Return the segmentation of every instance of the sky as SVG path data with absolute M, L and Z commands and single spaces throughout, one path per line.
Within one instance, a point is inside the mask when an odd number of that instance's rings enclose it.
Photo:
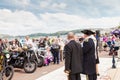
M 95 28 L 106 28 L 115 27 L 119 25 L 120 25 L 120 0 L 78 0 L 0 0 L 0 34 L 7 34 L 16 36 L 17 35 L 25 35 L 33 33 L 53 33 L 59 31 L 72 30 L 76 29 Z

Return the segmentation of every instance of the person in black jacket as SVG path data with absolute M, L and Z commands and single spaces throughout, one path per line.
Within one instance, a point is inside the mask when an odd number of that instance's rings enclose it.
M 4 46 L 3 41 L 4 40 L 0 39 L 0 54 L 5 48 L 5 44 Z
M 54 58 L 53 59 L 54 64 L 56 64 L 56 61 L 58 65 L 60 62 L 59 54 L 60 56 L 59 52 L 60 54 L 60 45 L 58 43 L 58 39 L 54 39 L 54 40 L 51 46 L 51 51 L 53 55 Z
M 95 45 L 93 39 L 89 36 L 95 33 L 91 32 L 93 31 L 87 30 L 85 30 L 80 32 L 84 33 L 84 37 L 83 48 L 83 73 L 87 75 L 87 80 L 97 80 L 96 69 L 96 64 L 95 51 Z
M 82 49 L 80 43 L 77 43 L 75 40 L 74 33 L 70 32 L 69 34 L 68 32 L 68 38 L 69 42 L 65 45 L 64 49 L 65 59 L 65 71 L 64 72 L 68 74 L 68 80 L 81 80 L 80 73 L 81 73 L 83 69 L 82 68 L 83 64 L 82 66 L 83 56 Z

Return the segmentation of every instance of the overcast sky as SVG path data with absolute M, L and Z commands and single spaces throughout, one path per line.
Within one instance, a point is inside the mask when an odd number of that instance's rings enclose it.
M 0 0 L 0 34 L 20 35 L 24 35 L 34 33 L 52 33 L 58 31 L 66 30 L 81 29 L 87 28 L 89 27 L 94 28 L 98 28 L 98 27 L 102 28 L 106 28 L 118 26 L 120 23 L 120 0 L 78 0 Z

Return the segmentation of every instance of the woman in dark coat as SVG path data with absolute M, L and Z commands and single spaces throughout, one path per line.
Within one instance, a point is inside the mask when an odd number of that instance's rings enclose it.
M 97 80 L 96 69 L 96 64 L 95 51 L 95 46 L 94 42 L 92 38 L 90 38 L 90 35 L 94 34 L 93 33 L 93 32 L 89 30 L 85 30 L 81 32 L 84 33 L 84 39 L 85 37 L 83 44 L 83 73 L 87 75 L 87 80 Z

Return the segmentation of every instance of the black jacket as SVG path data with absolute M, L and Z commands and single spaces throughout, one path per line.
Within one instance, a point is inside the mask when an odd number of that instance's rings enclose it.
M 82 72 L 83 69 L 82 68 L 83 55 L 81 45 L 75 41 L 73 40 L 71 41 L 67 44 L 66 44 L 64 48 L 65 60 L 65 70 L 71 71 L 71 74 L 79 73 Z
M 83 73 L 86 74 L 90 74 L 88 75 L 96 73 L 96 65 L 95 52 L 95 45 L 92 39 L 90 37 L 88 40 L 84 41 L 83 46 Z
M 5 46 L 2 42 L 0 45 L 0 52 L 3 52 L 1 51 L 5 49 Z
M 54 54 L 55 53 L 59 53 L 60 49 L 60 45 L 58 44 L 52 44 L 51 49 L 50 51 Z

